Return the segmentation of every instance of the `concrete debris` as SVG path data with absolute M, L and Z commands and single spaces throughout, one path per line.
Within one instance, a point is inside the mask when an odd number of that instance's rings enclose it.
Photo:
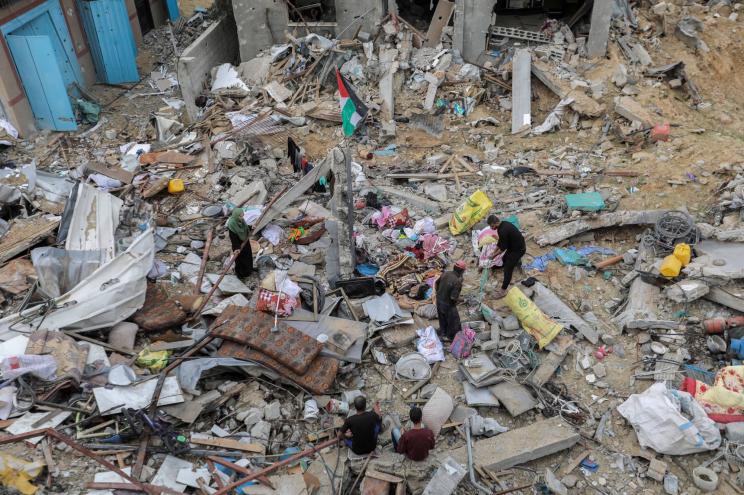
M 689 492 L 718 488 L 718 481 L 744 486 L 744 476 L 735 477 L 734 446 L 744 442 L 744 398 L 726 383 L 744 354 L 744 263 L 744 183 L 738 95 L 744 88 L 735 70 L 744 43 L 736 31 L 741 5 L 722 0 L 707 5 L 594 0 L 567 12 L 516 12 L 523 7 L 478 0 L 423 2 L 290 2 L 232 0 L 198 7 L 179 5 L 181 18 L 165 25 L 165 4 L 152 3 L 152 30 L 144 35 L 123 29 L 130 56 L 108 60 L 104 37 L 74 35 L 115 21 L 107 10 L 90 15 L 90 2 L 69 2 L 62 51 L 93 53 L 40 89 L 30 84 L 38 69 L 10 38 L 0 92 L 0 398 L 1 460 L 27 458 L 32 469 L 18 468 L 34 490 L 106 494 L 121 491 L 184 493 L 424 493 L 432 495 L 540 490 L 555 493 Z M 722 461 L 676 460 L 690 475 L 632 445 L 651 441 L 657 430 L 623 422 L 612 412 L 647 389 L 674 405 L 674 417 L 717 439 L 715 422 L 728 421 Z M 418 450 L 417 408 L 437 442 Z M 363 427 L 374 410 L 383 421 L 377 434 Z M 20 23 L 22 10 L 9 8 L 6 21 Z M 390 442 L 402 428 L 401 453 Z M 591 443 L 570 453 L 582 436 Z M 52 76 L 57 59 L 43 66 Z

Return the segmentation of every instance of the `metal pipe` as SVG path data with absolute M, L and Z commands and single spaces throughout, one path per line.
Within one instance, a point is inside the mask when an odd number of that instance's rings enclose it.
M 305 457 L 313 454 L 324 448 L 334 445 L 339 442 L 340 438 L 333 438 L 299 453 L 293 455 L 282 461 L 278 462 L 258 471 L 254 471 L 251 475 L 245 477 L 237 480 L 214 493 L 214 495 L 224 495 L 230 492 L 237 487 L 242 485 L 259 477 L 273 472 L 281 467 L 285 466 Z
M 465 428 L 467 447 L 468 470 L 470 483 L 475 487 L 481 492 L 489 495 L 493 492 L 481 484 L 476 480 L 474 471 L 473 462 L 472 452 L 471 431 L 471 417 L 468 417 L 465 422 Z

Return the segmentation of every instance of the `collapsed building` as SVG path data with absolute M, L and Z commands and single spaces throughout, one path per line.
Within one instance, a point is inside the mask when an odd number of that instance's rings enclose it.
M 737 493 L 744 488 L 742 362 L 744 358 L 744 273 L 740 259 L 744 200 L 741 132 L 744 86 L 736 70 L 743 53 L 737 2 L 675 3 L 492 1 L 234 1 L 208 7 L 181 3 L 181 21 L 153 28 L 137 45 L 136 79 L 124 85 L 105 79 L 109 65 L 92 63 L 98 84 L 79 85 L 73 132 L 22 124 L 11 110 L 0 124 L 0 485 L 19 493 L 381 493 L 442 495 L 473 493 Z M 380 416 L 372 451 L 363 453 L 339 439 L 362 397 Z M 506 269 L 490 214 L 523 235 L 526 247 L 504 295 L 500 290 Z M 461 290 L 453 302 L 459 321 L 451 343 L 445 339 L 436 284 L 455 268 L 464 270 Z M 396 430 L 429 429 L 433 446 L 415 460 L 396 448 Z M 127 4 L 129 24 L 142 26 L 141 3 Z M 95 1 L 66 6 L 64 16 L 95 10 Z M 82 33 L 68 23 L 76 44 Z M 18 73 L 29 68 L 14 59 Z

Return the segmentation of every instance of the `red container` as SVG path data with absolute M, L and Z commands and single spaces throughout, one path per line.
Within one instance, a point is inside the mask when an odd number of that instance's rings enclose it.
M 727 322 L 725 318 L 719 317 L 703 321 L 703 326 L 707 334 L 722 334 L 727 327 Z
M 665 123 L 663 124 L 655 125 L 652 129 L 650 134 L 651 140 L 655 142 L 660 141 L 669 141 L 670 137 L 670 123 Z

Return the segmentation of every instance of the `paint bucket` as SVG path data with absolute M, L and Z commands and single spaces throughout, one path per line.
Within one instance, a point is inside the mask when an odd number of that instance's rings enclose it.
M 703 326 L 707 334 L 719 334 L 723 333 L 727 326 L 726 319 L 721 317 L 717 317 L 703 321 Z

